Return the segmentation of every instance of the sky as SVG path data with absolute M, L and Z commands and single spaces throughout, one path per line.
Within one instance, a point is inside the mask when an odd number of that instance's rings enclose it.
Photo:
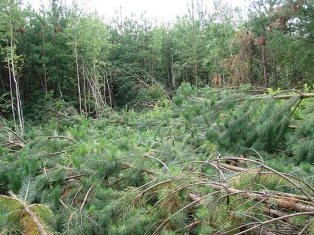
M 83 5 L 85 9 L 92 11 L 96 9 L 99 14 L 108 19 L 114 16 L 116 11 L 122 7 L 123 12 L 127 14 L 134 13 L 138 15 L 146 11 L 146 15 L 159 21 L 171 21 L 175 20 L 177 15 L 182 15 L 187 12 L 187 5 L 190 0 L 89 0 L 87 4 Z M 248 4 L 248 0 L 224 0 L 232 6 L 244 7 Z M 36 8 L 43 4 L 47 4 L 50 0 L 23 0 L 29 3 Z M 203 0 L 203 3 L 210 8 L 213 0 Z M 72 0 L 61 0 L 68 5 L 71 5 Z

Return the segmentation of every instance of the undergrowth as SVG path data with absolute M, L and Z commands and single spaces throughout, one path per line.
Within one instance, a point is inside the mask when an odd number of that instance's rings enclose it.
M 314 181 L 312 174 L 314 158 L 314 103 L 313 98 L 301 100 L 296 93 L 252 94 L 249 87 L 234 90 L 196 89 L 184 83 L 178 90 L 172 101 L 158 101 L 152 110 L 117 112 L 109 109 L 97 120 L 64 113 L 56 104 L 50 111 L 55 114 L 34 125 L 29 125 L 22 142 L 10 129 L 10 122 L 2 119 L 0 135 L 0 194 L 7 195 L 0 200 L 0 228 L 7 234 L 27 233 L 25 223 L 31 223 L 33 217 L 25 217 L 25 208 L 34 208 L 42 206 L 41 212 L 35 212 L 44 229 L 55 234 L 233 234 L 243 231 L 274 231 L 282 229 L 289 231 L 301 231 L 310 221 L 309 215 L 301 215 L 286 222 L 281 222 L 276 225 L 266 222 L 275 212 L 287 214 L 296 212 L 296 207 L 289 212 L 274 195 L 268 196 L 261 201 L 255 192 L 281 192 L 312 198 Z M 250 230 L 259 220 L 266 223 Z M 281 99 L 279 95 L 291 95 L 291 98 Z M 35 223 L 35 234 L 41 234 Z M 20 213 L 15 213 L 16 208 L 22 208 Z M 17 228 L 11 224 L 20 224 Z M 312 206 L 311 201 L 306 204 Z

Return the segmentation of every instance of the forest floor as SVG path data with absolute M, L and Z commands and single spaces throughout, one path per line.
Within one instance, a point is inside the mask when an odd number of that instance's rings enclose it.
M 234 90 L 194 89 L 188 84 L 182 84 L 172 101 L 166 100 L 157 102 L 152 109 L 140 111 L 115 111 L 108 108 L 97 119 L 66 115 L 66 109 L 46 111 L 41 124 L 29 124 L 23 137 L 12 131 L 9 121 L 1 121 L 0 144 L 0 227 L 5 235 L 15 231 L 22 231 L 26 234 L 302 234 L 314 234 L 314 182 L 313 178 L 314 146 L 314 100 L 310 93 L 280 92 L 270 91 L 270 94 L 254 94 L 247 88 Z

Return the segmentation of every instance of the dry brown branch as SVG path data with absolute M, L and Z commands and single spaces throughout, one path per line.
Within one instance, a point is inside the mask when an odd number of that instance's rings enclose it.
M 127 169 L 132 168 L 136 169 L 134 168 L 137 168 L 129 163 L 119 163 L 119 164 L 122 169 Z M 141 169 L 140 171 L 146 173 L 150 175 L 155 176 L 159 175 L 159 173 L 155 171 L 145 169 Z
M 291 214 L 286 215 L 276 218 L 262 222 L 258 223 L 255 224 L 258 224 L 250 228 L 240 232 L 241 233 L 237 233 L 237 235 L 245 234 L 250 231 L 254 230 L 264 225 L 270 224 L 281 220 L 293 217 L 302 216 L 312 216 L 314 215 L 314 211 L 312 212 L 303 212 Z
M 286 100 L 296 98 L 303 100 L 302 99 L 310 98 L 314 98 L 314 93 L 302 93 L 298 94 L 294 94 L 282 95 L 278 95 L 276 94 L 271 96 L 269 95 L 256 95 L 244 97 L 236 97 L 228 99 L 222 100 L 224 101 L 220 101 L 216 104 L 219 104 L 219 102 L 224 102 L 228 101 L 239 102 L 246 101 L 248 98 L 252 100 L 257 100 L 274 99 L 278 99 L 278 100 L 282 99 Z M 192 97 L 187 99 L 199 102 L 203 102 L 207 100 L 206 98 L 198 97 Z
M 200 224 L 202 221 L 198 220 L 194 222 L 190 224 L 189 224 L 186 226 L 175 231 L 176 233 L 179 232 L 192 229 L 194 227 Z
M 132 199 L 133 200 L 129 202 L 128 205 L 132 205 L 133 204 L 137 201 L 146 193 L 156 188 L 157 188 L 162 185 L 167 184 L 173 181 L 172 180 L 172 179 L 168 180 L 167 180 L 157 183 L 154 185 L 146 189 L 141 192 L 136 196 Z M 126 204 L 120 208 L 117 212 L 115 216 L 116 218 L 127 206 Z
M 67 210 L 68 208 L 68 207 L 60 198 L 59 201 Z
M 21 200 L 14 194 L 10 192 L 10 196 L 14 199 L 18 201 L 23 206 L 24 210 L 29 216 L 32 221 L 36 227 L 36 228 L 40 235 L 48 235 L 48 234 L 44 228 L 43 224 L 40 221 L 36 215 L 28 206 L 28 205 Z
M 307 233 L 307 230 L 311 227 L 312 223 L 312 221 L 310 221 L 310 222 L 306 224 L 303 228 L 298 234 L 298 235 L 302 235 Z
M 179 210 L 173 214 L 161 223 L 156 229 L 153 233 L 153 235 L 155 235 L 159 233 L 164 226 L 165 225 L 169 222 L 171 218 L 183 211 L 191 207 L 196 204 L 200 201 L 204 199 L 208 196 L 211 194 L 207 195 L 203 197 L 197 201 L 193 201 L 187 205 L 183 207 Z
M 18 141 L 7 141 L 5 144 L 5 145 L 7 148 L 13 150 L 11 151 L 16 151 L 22 149 L 25 145 L 22 143 Z
M 225 185 L 223 185 L 212 183 L 211 182 L 210 187 L 216 190 L 225 191 L 229 194 L 237 194 L 242 197 L 247 198 L 251 198 L 255 200 L 256 201 L 260 201 L 265 200 L 265 203 L 271 203 L 276 205 L 281 209 L 297 211 L 302 212 L 314 212 L 314 205 L 312 204 L 306 204 L 302 201 L 296 198 L 292 197 L 276 196 L 278 195 L 269 194 L 262 192 L 256 192 L 244 191 L 228 187 Z
M 299 97 L 301 99 L 310 98 L 314 98 L 314 93 L 300 93 L 302 94 L 297 94 L 281 95 L 276 96 L 278 95 L 271 96 L 274 98 L 277 99 L 289 99 Z
M 71 201 L 71 206 L 72 206 L 78 195 L 83 188 L 83 186 L 81 186 L 74 196 L 70 201 Z
M 223 163 L 219 163 L 219 167 L 220 166 L 226 169 L 236 172 L 243 172 L 248 170 L 248 169 L 236 166 L 235 166 L 228 164 Z
M 14 135 L 21 141 L 25 144 L 27 143 L 22 137 L 15 132 L 10 129 L 6 127 L 4 127 L 1 125 L 0 127 L 4 128 L 5 130 L 13 134 Z
M 238 195 L 239 197 L 251 199 L 255 201 L 262 201 L 263 203 L 270 204 L 275 204 L 278 208 L 291 211 L 306 212 L 310 212 L 314 213 L 314 205 L 309 203 L 306 203 L 294 197 L 280 196 L 279 196 L 272 194 L 261 192 L 255 192 L 239 190 L 234 188 L 228 187 L 228 186 L 216 183 L 207 182 L 207 185 L 213 189 L 216 190 L 223 192 L 226 192 L 229 196 L 234 195 Z M 200 196 L 195 195 L 190 193 L 189 196 L 193 201 L 200 201 Z
M 277 191 L 271 191 L 263 192 L 262 190 L 262 193 L 269 193 L 273 194 L 277 196 L 288 197 L 295 198 L 299 200 L 308 201 L 314 201 L 314 197 L 308 197 L 303 195 L 299 195 L 290 193 L 286 193 Z M 240 167 L 227 164 L 221 163 L 218 165 L 224 168 L 228 169 L 235 172 L 245 172 L 249 170 L 250 169 Z M 260 172 L 260 174 L 276 174 L 273 172 Z
M 77 174 L 79 175 L 75 175 L 66 177 L 66 179 L 64 180 L 68 181 L 74 179 L 78 179 L 83 176 L 85 176 L 85 174 Z
M 94 184 L 92 184 L 92 185 L 87 192 L 82 203 L 80 208 L 80 212 L 82 212 L 83 207 L 84 207 L 88 197 L 94 187 Z
M 225 157 L 227 158 L 222 158 L 218 160 L 231 160 L 246 161 L 257 164 L 258 165 L 261 167 L 266 169 L 275 174 L 276 174 L 286 180 L 294 186 L 301 192 L 311 201 L 314 203 L 314 201 L 312 197 L 302 188 L 298 185 L 292 180 L 291 181 L 290 176 L 279 172 L 273 169 L 258 161 L 246 158 L 236 157 Z M 312 191 L 314 189 L 310 187 L 309 187 Z M 291 178 L 297 179 L 296 178 L 291 176 Z M 309 186 L 308 184 L 304 183 L 305 185 Z M 301 182 L 302 182 L 302 180 L 298 180 Z

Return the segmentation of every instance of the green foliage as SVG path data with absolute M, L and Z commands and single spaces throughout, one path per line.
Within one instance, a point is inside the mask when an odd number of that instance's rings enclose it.
M 303 115 L 299 115 L 302 121 L 298 123 L 295 131 L 291 135 L 288 142 L 288 146 L 289 150 L 295 154 L 298 158 L 300 162 L 304 162 L 303 161 L 312 163 L 314 159 L 314 151 L 313 153 L 314 145 L 314 127 L 313 122 L 314 124 L 313 110 L 314 112 L 313 105 L 313 99 L 307 100 L 305 104 L 300 106 L 298 110 Z
M 9 8 L 2 7 L 0 27 L 2 33 L 0 61 L 5 62 L 10 34 L 13 38 L 16 69 L 19 73 L 20 90 L 26 120 L 38 122 L 52 104 L 52 100 L 64 103 L 74 108 L 81 114 L 98 117 L 107 106 L 125 106 L 139 109 L 150 107 L 174 92 L 177 87 L 186 82 L 198 86 L 209 84 L 216 87 L 246 83 L 253 85 L 265 85 L 261 78 L 264 74 L 268 80 L 268 84 L 271 88 L 296 86 L 301 88 L 305 83 L 311 88 L 313 81 L 313 67 L 310 62 L 314 59 L 311 48 L 313 29 L 312 5 L 307 2 L 288 1 L 275 1 L 269 5 L 264 1 L 254 2 L 249 14 L 248 20 L 242 20 L 237 9 L 230 8 L 225 2 L 216 1 L 212 11 L 208 13 L 201 1 L 192 2 L 188 5 L 189 11 L 170 25 L 155 24 L 144 14 L 140 16 L 123 16 L 121 11 L 108 23 L 104 23 L 97 12 L 87 13 L 76 3 L 69 7 L 53 2 L 48 6 L 36 11 L 29 6 L 23 9 L 18 1 L 12 1 Z M 2 115 L 10 116 L 15 109 L 9 106 L 15 98 L 10 96 L 10 83 L 7 65 L 0 63 L 2 80 L 0 105 Z M 181 104 L 182 96 L 176 96 L 176 103 Z M 260 42 L 263 37 L 267 42 L 264 48 Z M 265 51 L 267 60 L 263 62 L 262 55 Z M 2 0 L 1 5 L 8 5 L 7 0 Z M 280 9 L 274 6 L 280 4 Z M 9 24 L 11 18 L 12 28 Z
M 27 209 L 34 213 L 45 230 L 58 234 L 204 234 L 241 232 L 240 226 L 258 221 L 267 221 L 266 206 L 281 209 L 276 197 L 270 197 L 264 204 L 247 197 L 246 193 L 258 191 L 301 194 L 306 197 L 313 194 L 314 133 L 313 98 L 304 99 L 300 92 L 278 89 L 294 85 L 306 93 L 313 92 L 313 28 L 312 5 L 307 1 L 272 1 L 274 5 L 260 0 L 247 20 L 239 25 L 237 12 L 217 0 L 212 13 L 207 13 L 199 1 L 191 1 L 188 13 L 168 26 L 155 24 L 144 15 L 119 18 L 121 14 L 107 24 L 96 13 L 86 13 L 75 4 L 68 8 L 55 1 L 46 8 L 36 11 L 30 7 L 22 8 L 18 1 L 0 0 L 0 115 L 7 119 L 0 118 L 0 228 L 4 234 L 38 234 L 38 225 Z M 26 122 L 26 130 L 23 136 L 19 136 L 15 121 L 9 117 L 17 111 L 17 96 L 21 95 Z M 240 156 L 240 160 L 233 162 L 236 170 L 220 168 L 219 163 L 231 164 L 221 156 Z M 307 216 L 289 219 L 294 229 L 304 227 L 309 221 Z M 12 62 L 18 75 L 15 82 L 6 62 Z M 290 229 L 284 224 L 266 226 L 267 232 L 277 226 L 279 230 Z M 260 79 L 264 75 L 270 87 L 264 90 L 254 86 L 267 85 Z M 228 186 L 244 192 L 226 194 Z M 226 89 L 230 85 L 239 85 L 239 88 Z M 120 111 L 112 110 L 112 106 L 119 107 Z M 218 184 L 225 190 L 217 189 Z
M 51 117 L 50 121 L 40 126 L 34 126 L 25 133 L 26 145 L 19 150 L 12 152 L 4 145 L 0 165 L 0 192 L 5 195 L 12 191 L 23 201 L 29 205 L 36 203 L 47 205 L 54 212 L 53 221 L 50 226 L 54 232 L 64 234 L 138 234 L 159 232 L 164 233 L 178 233 L 192 231 L 186 226 L 198 222 L 191 229 L 197 233 L 206 232 L 228 231 L 250 221 L 249 217 L 244 216 L 247 210 L 260 215 L 259 219 L 264 221 L 262 207 L 254 204 L 251 200 L 234 195 L 226 198 L 224 194 L 215 192 L 206 185 L 220 178 L 215 168 L 207 163 L 215 163 L 218 153 L 244 156 L 258 162 L 262 160 L 258 152 L 263 153 L 265 164 L 280 172 L 288 173 L 306 180 L 311 186 L 313 183 L 311 162 L 309 157 L 297 168 L 296 164 L 300 159 L 296 148 L 310 149 L 303 141 L 312 141 L 312 125 L 308 123 L 312 100 L 310 99 L 298 106 L 300 115 L 296 116 L 292 113 L 296 106 L 296 98 L 286 100 L 274 99 L 278 94 L 266 95 L 249 95 L 249 87 L 236 90 L 219 90 L 207 88 L 195 88 L 186 83 L 179 87 L 173 101 L 161 101 L 150 111 L 111 111 L 103 118 L 94 119 L 72 116 Z M 295 193 L 300 192 L 296 185 L 308 191 L 308 186 L 294 178 L 290 181 L 275 173 L 261 174 L 260 168 L 254 166 L 250 170 L 235 174 L 228 174 L 225 182 L 231 187 L 241 190 L 261 191 L 265 190 Z M 42 215 L 42 221 L 50 221 L 42 207 L 29 207 Z M 193 204 L 190 198 L 192 193 L 204 197 L 201 204 Z M 5 226 L 8 220 L 7 214 L 2 212 L 0 216 L 1 225 Z M 4 144 L 9 133 L 1 131 L 2 140 Z M 239 167 L 254 165 L 256 163 L 240 163 Z M 19 223 L 16 216 L 12 223 Z M 291 154 L 296 154 L 297 158 L 290 158 Z M 307 220 L 295 222 L 304 224 Z M 288 128 L 295 124 L 297 128 Z M 177 102 L 178 96 L 182 102 Z

